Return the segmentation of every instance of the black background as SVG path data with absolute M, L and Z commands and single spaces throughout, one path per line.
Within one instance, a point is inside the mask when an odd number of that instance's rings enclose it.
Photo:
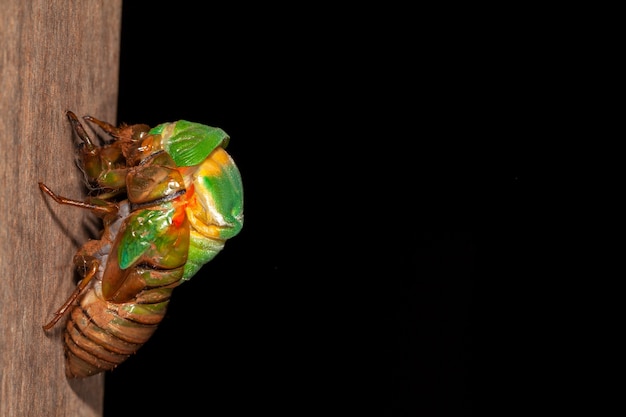
M 235 13 L 178 1 L 175 7 L 124 1 L 118 122 L 155 124 L 185 119 L 223 128 L 232 137 L 228 149 L 238 165 L 244 182 L 245 222 L 241 234 L 227 242 L 225 249 L 195 277 L 175 290 L 167 315 L 154 336 L 135 355 L 106 376 L 104 416 L 191 414 L 239 415 L 261 412 L 277 415 L 330 414 L 392 416 L 468 415 L 487 398 L 515 396 L 499 383 L 524 366 L 510 363 L 506 316 L 520 304 L 510 282 L 519 276 L 516 251 L 525 245 L 515 237 L 526 231 L 524 191 L 528 180 L 515 147 L 499 144 L 495 149 L 475 138 L 498 136 L 499 125 L 486 126 L 468 115 L 481 97 L 467 72 L 457 70 L 471 58 L 458 43 L 455 51 L 435 45 L 430 34 L 417 29 L 398 12 L 387 16 L 374 9 L 355 11 L 242 9 Z M 486 272 L 493 263 L 506 266 L 495 280 Z M 496 111 L 500 98 L 496 92 L 486 110 Z M 494 305 L 491 295 L 496 291 L 503 297 Z

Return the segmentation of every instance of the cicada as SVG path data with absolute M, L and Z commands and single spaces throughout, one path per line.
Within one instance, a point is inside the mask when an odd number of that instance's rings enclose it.
M 81 143 L 79 153 L 79 164 L 93 193 L 84 200 L 74 200 L 58 195 L 40 181 L 39 187 L 57 203 L 87 209 L 102 219 L 103 227 L 99 239 L 89 240 L 75 253 L 73 262 L 81 278 L 74 291 L 43 328 L 49 331 L 64 315 L 69 314 L 64 334 L 67 378 L 82 378 L 115 368 L 148 341 L 164 317 L 173 289 L 195 275 L 202 266 L 213 259 L 223 248 L 226 240 L 238 234 L 243 226 L 243 190 L 240 172 L 232 158 L 225 150 L 230 138 L 222 129 L 183 120 L 151 127 L 141 124 L 115 126 L 89 116 L 83 118 L 104 131 L 112 138 L 99 146 L 94 143 L 75 114 L 68 110 L 67 116 Z

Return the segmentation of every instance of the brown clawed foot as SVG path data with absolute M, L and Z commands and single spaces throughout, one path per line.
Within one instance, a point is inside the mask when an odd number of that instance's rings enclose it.
M 72 126 L 74 130 L 83 142 L 89 151 L 95 151 L 96 147 L 91 140 L 88 135 L 86 131 L 80 122 L 77 116 L 71 111 L 66 111 L 66 115 Z
M 111 136 L 115 138 L 119 136 L 119 128 L 107 122 L 103 121 L 102 121 L 91 116 L 84 116 L 83 119 L 98 126 L 107 133 Z

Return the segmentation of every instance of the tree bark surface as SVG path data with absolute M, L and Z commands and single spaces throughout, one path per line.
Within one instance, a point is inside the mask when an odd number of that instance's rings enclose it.
M 99 226 L 88 211 L 73 207 L 59 205 L 39 191 L 38 182 L 42 181 L 58 194 L 75 199 L 84 199 L 83 175 L 75 164 L 77 139 L 64 113 L 70 109 L 80 117 L 87 114 L 114 124 L 116 115 L 121 24 L 121 0 L 0 0 L 0 178 L 3 189 L 0 195 L 0 385 L 0 417 L 44 416 L 103 416 L 104 375 L 77 380 L 66 380 L 64 368 L 63 339 L 65 317 L 49 332 L 41 328 L 74 290 L 76 282 L 72 260 L 75 252 Z M 101 133 L 87 129 L 93 140 Z

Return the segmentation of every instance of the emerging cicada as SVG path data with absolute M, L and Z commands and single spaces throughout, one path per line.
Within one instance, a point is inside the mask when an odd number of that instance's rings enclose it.
M 69 378 L 90 376 L 114 368 L 136 352 L 152 335 L 163 318 L 173 289 L 190 278 L 222 249 L 226 240 L 238 234 L 243 224 L 243 191 L 240 172 L 225 149 L 230 137 L 221 129 L 182 120 L 172 123 L 165 123 L 152 128 L 145 125 L 122 125 L 117 127 L 89 116 L 84 119 L 104 129 L 114 140 L 102 146 L 95 146 L 75 114 L 68 111 L 67 116 L 82 143 L 80 164 L 90 185 L 99 192 L 83 201 L 73 200 L 55 194 L 44 183 L 39 183 L 40 188 L 58 203 L 87 209 L 102 218 L 104 227 L 100 239 L 87 241 L 75 254 L 74 263 L 82 278 L 71 295 L 43 328 L 49 331 L 69 310 L 70 314 L 64 335 L 66 363 L 66 374 Z

